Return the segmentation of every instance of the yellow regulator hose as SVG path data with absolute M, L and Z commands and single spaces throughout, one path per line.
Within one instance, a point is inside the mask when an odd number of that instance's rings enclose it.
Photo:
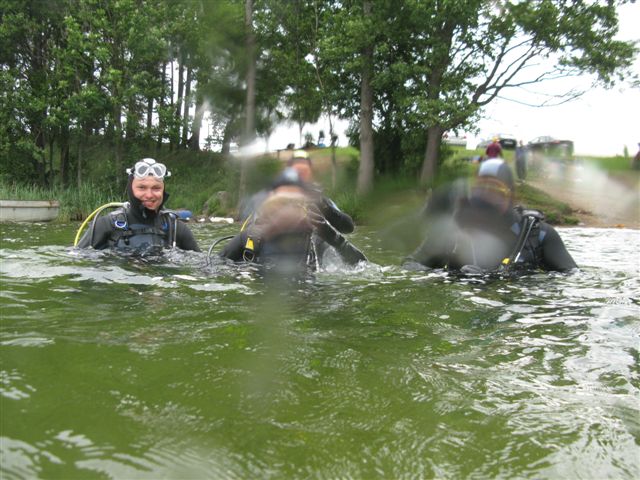
M 125 205 L 125 203 L 117 202 L 112 202 L 107 204 L 103 205 L 95 210 L 87 217 L 78 230 L 74 240 L 74 248 L 78 243 L 80 239 L 82 231 L 85 227 L 92 219 L 106 208 L 117 207 L 121 207 Z

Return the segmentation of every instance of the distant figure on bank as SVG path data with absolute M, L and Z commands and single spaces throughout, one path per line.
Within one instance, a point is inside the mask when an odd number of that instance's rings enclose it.
M 638 144 L 638 151 L 634 157 L 634 158 L 632 161 L 632 168 L 637 170 L 640 169 L 640 141 Z
M 490 159 L 482 163 L 468 197 L 460 197 L 456 208 L 449 218 L 440 218 L 435 227 L 428 230 L 425 240 L 406 260 L 404 266 L 411 269 L 434 268 L 444 268 L 470 273 L 483 273 L 508 269 L 541 269 L 549 271 L 567 271 L 577 267 L 556 230 L 544 221 L 540 212 L 513 206 L 514 187 L 513 176 L 509 167 L 502 159 Z
M 516 148 L 515 153 L 515 159 L 516 171 L 518 178 L 523 182 L 526 178 L 527 171 L 526 156 L 527 153 L 522 141 L 520 139 L 519 144 Z
M 491 142 L 487 147 L 485 153 L 487 159 L 500 158 L 502 153 L 502 148 L 499 142 L 498 137 L 494 137 Z
M 92 247 L 96 249 L 112 248 L 143 253 L 153 253 L 165 248 L 177 247 L 184 250 L 201 251 L 191 231 L 177 216 L 174 212 L 162 209 L 169 196 L 165 190 L 164 179 L 171 174 L 164 165 L 151 158 L 144 158 L 136 163 L 133 168 L 126 169 L 128 174 L 127 191 L 129 202 L 121 208 L 106 215 L 96 217 L 77 245 L 80 248 Z

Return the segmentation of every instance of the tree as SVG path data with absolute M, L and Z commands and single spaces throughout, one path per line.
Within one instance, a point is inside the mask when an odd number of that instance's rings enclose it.
M 427 145 L 420 177 L 422 184 L 431 181 L 437 170 L 437 154 L 443 131 L 463 125 L 485 106 L 508 91 L 571 76 L 590 75 L 597 84 L 610 85 L 628 75 L 632 60 L 637 51 L 631 43 L 614 40 L 617 29 L 616 5 L 612 2 L 577 2 L 544 0 L 539 2 L 435 2 L 431 5 L 415 4 L 418 18 L 430 18 L 428 37 L 436 40 L 424 54 L 416 56 L 416 63 L 424 69 L 421 74 L 412 76 L 412 81 L 426 87 L 415 103 L 426 124 Z M 555 99 L 564 102 L 577 97 L 584 92 L 569 91 L 556 93 Z M 545 69 L 536 68 L 541 59 L 555 60 L 555 65 Z
M 373 55 L 374 51 L 373 42 L 369 41 L 365 41 L 362 50 L 361 97 L 360 110 L 360 142 L 361 154 L 357 185 L 357 193 L 362 194 L 367 193 L 373 186 L 374 164 L 373 141 L 373 88 L 372 84 L 373 76 Z M 372 2 L 369 0 L 363 0 L 363 19 L 366 26 L 370 19 L 372 10 Z

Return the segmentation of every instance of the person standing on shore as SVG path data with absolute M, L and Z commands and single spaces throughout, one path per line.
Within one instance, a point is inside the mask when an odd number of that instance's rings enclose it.
M 526 149 L 523 144 L 522 140 L 520 140 L 519 144 L 516 148 L 515 153 L 515 159 L 516 171 L 518 178 L 523 182 L 526 178 L 527 173 L 526 156 Z
M 640 169 L 640 141 L 638 144 L 638 151 L 634 157 L 634 158 L 632 161 L 632 169 L 636 169 L 636 170 Z
M 498 137 L 494 137 L 491 142 L 487 147 L 485 153 L 487 159 L 500 158 L 502 153 L 502 148 L 499 142 Z

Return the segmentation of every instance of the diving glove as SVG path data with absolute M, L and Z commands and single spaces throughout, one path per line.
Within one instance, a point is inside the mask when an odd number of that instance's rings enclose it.
M 343 236 L 326 220 L 324 216 L 315 209 L 310 209 L 308 212 L 308 218 L 315 229 L 318 236 L 332 246 L 337 248 L 346 241 Z
M 311 208 L 308 213 L 309 220 L 316 230 L 317 235 L 330 245 L 336 249 L 343 261 L 351 265 L 354 265 L 361 261 L 367 261 L 366 256 L 343 236 L 318 212 Z

